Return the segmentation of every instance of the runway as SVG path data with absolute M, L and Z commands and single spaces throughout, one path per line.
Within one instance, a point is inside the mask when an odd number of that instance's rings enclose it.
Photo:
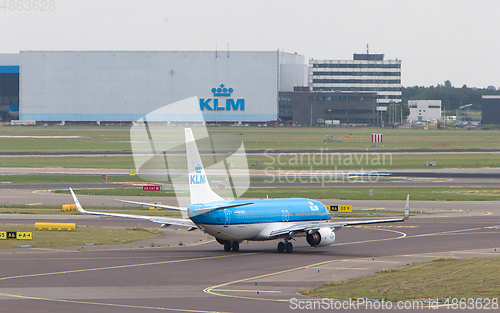
M 149 241 L 123 245 L 80 247 L 9 249 L 0 251 L 1 272 L 0 277 L 0 312 L 138 312 L 161 311 L 190 312 L 289 312 L 291 298 L 307 299 L 297 293 L 302 289 L 314 287 L 332 280 L 342 280 L 371 274 L 382 269 L 397 267 L 408 263 L 434 260 L 440 258 L 459 258 L 477 256 L 500 256 L 500 210 L 497 205 L 470 208 L 469 204 L 460 202 L 440 208 L 426 209 L 421 216 L 413 207 L 412 216 L 404 223 L 366 227 L 347 227 L 337 232 L 337 240 L 332 246 L 311 248 L 299 237 L 292 254 L 275 253 L 276 241 L 242 243 L 240 253 L 226 253 L 218 243 L 211 241 L 203 233 L 166 229 L 166 236 L 156 240 L 158 244 L 170 243 L 170 247 L 150 248 Z M 77 222 L 112 225 L 126 221 L 115 218 L 75 216 Z M 182 239 L 190 245 L 180 247 L 175 244 L 180 236 L 192 236 Z M 23 219 L 32 222 L 29 216 L 16 216 L 16 223 Z M 10 224 L 13 220 L 1 217 L 0 223 Z M 362 200 L 358 205 L 366 205 Z

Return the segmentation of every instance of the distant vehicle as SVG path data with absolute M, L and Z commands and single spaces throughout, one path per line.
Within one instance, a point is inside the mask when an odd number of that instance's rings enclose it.
M 224 246 L 225 251 L 239 252 L 239 244 L 244 241 L 255 241 L 280 240 L 277 246 L 277 250 L 280 254 L 285 251 L 289 253 L 293 251 L 292 241 L 297 237 L 306 237 L 307 243 L 311 246 L 326 246 L 334 243 L 336 236 L 335 232 L 345 226 L 397 222 L 403 222 L 409 218 L 409 195 L 407 196 L 406 207 L 404 217 L 397 219 L 367 220 L 353 221 L 331 221 L 331 216 L 327 206 L 316 200 L 300 198 L 225 200 L 214 192 L 209 185 L 191 128 L 185 128 L 185 134 L 188 174 L 191 205 L 186 208 L 123 200 L 118 201 L 186 212 L 190 219 L 183 219 L 158 216 L 145 216 L 98 212 L 90 212 L 83 209 L 72 189 L 70 191 L 79 212 L 88 214 L 148 220 L 153 222 L 160 223 L 162 228 L 172 225 L 187 227 L 191 230 L 199 229 L 216 238 L 217 242 Z

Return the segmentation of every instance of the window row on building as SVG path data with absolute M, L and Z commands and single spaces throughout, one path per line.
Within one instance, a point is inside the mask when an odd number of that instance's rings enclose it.
M 401 72 L 397 71 L 398 72 L 364 72 L 366 71 L 361 72 L 355 71 L 357 72 L 336 71 L 324 71 L 319 72 L 317 71 L 313 71 L 313 75 L 316 76 L 401 76 Z
M 398 63 L 394 63 L 384 64 L 379 62 L 377 63 L 316 63 L 311 66 L 314 68 L 396 68 L 400 69 L 402 64 Z
M 386 105 L 392 102 L 396 103 L 401 102 L 401 60 L 384 60 L 384 54 L 354 54 L 353 60 L 340 61 L 326 60 L 309 60 L 309 86 L 314 91 L 348 91 L 359 92 L 376 91 L 378 96 L 377 101 L 378 105 Z
M 313 87 L 313 91 L 366 91 L 377 92 L 384 91 L 401 92 L 401 87 L 348 87 L 341 86 L 337 87 L 327 87 L 321 86 L 323 87 Z
M 371 97 L 369 96 L 326 96 L 322 95 L 320 96 L 311 96 L 309 97 L 309 101 L 371 101 L 375 100 Z
M 312 79 L 312 83 L 337 84 L 401 84 L 401 79 Z

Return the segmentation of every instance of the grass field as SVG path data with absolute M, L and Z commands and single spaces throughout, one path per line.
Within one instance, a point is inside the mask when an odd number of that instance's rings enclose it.
M 243 198 L 299 198 L 297 197 L 320 199 L 359 200 L 405 200 L 407 195 L 410 194 L 410 199 L 415 200 L 434 201 L 438 200 L 455 201 L 496 201 L 500 200 L 500 188 L 445 188 L 423 187 L 397 187 L 351 188 L 335 187 L 337 188 L 250 188 L 243 194 Z M 145 192 L 140 189 L 135 188 L 131 189 L 122 189 L 111 188 L 107 189 L 85 189 L 75 190 L 75 194 L 90 195 L 127 196 L 156 196 L 175 197 L 174 191 L 158 192 Z M 189 196 L 189 192 L 180 192 L 180 196 Z M 70 193 L 66 190 L 56 190 L 57 193 Z M 370 190 L 373 190 L 373 196 L 370 196 Z
M 79 157 L 69 156 L 64 156 L 60 157 L 0 157 L 0 166 L 9 167 L 49 167 L 72 168 L 95 168 L 118 169 L 127 169 L 134 170 L 135 168 L 134 162 L 132 156 L 109 156 L 101 157 L 83 156 Z
M 408 149 L 500 149 L 500 130 L 452 130 L 392 129 L 345 127 L 341 128 L 305 127 L 208 127 L 209 133 L 215 135 L 230 135 L 243 141 L 247 151 L 272 149 L 277 150 L 318 150 L 327 148 L 331 150 L 378 150 L 391 149 L 395 150 Z M 0 136 L 82 136 L 75 139 L 54 139 L 16 138 L 0 137 L 0 152 L 73 151 L 126 151 L 131 150 L 130 137 L 130 126 L 97 127 L 83 126 L 53 126 L 45 128 L 37 127 L 18 127 L 2 126 L 0 130 Z M 384 143 L 375 148 L 371 148 L 371 136 L 373 132 L 384 133 Z M 341 142 L 323 143 L 327 136 L 331 136 L 335 139 L 341 139 Z M 163 128 L 159 131 L 172 132 L 179 131 L 179 129 Z
M 336 170 L 376 170 L 385 169 L 389 170 L 430 168 L 426 165 L 426 161 L 435 161 L 437 166 L 430 169 L 449 168 L 469 168 L 500 167 L 500 154 L 494 153 L 434 154 L 417 154 L 413 153 L 403 154 L 381 153 L 371 153 L 365 154 L 357 153 L 342 155 L 335 153 L 325 152 L 321 154 L 303 153 L 299 154 L 267 155 L 247 155 L 248 167 L 253 170 L 277 169 L 286 170 Z M 0 157 L 0 167 L 46 167 L 79 168 L 126 169 L 135 171 L 135 165 L 132 156 L 83 157 L 66 156 L 68 157 Z M 261 166 L 256 166 L 257 161 L 261 161 Z M 172 168 L 183 168 L 182 164 Z
M 50 151 L 58 152 L 79 151 L 115 151 L 130 150 L 130 136 L 129 134 L 130 126 L 100 127 L 79 126 L 75 127 L 55 126 L 44 128 L 36 126 L 34 127 L 21 127 L 4 126 L 0 128 L 0 136 L 81 136 L 78 138 L 57 139 L 47 138 L 16 138 L 0 137 L 0 152 L 6 152 L 11 151 L 20 152 L 25 151 L 29 152 Z
M 16 183 L 91 183 L 114 182 L 144 182 L 139 176 L 121 175 L 107 175 L 107 180 L 105 181 L 101 180 L 101 175 L 0 175 L 0 182 L 7 183 L 5 182 Z
M 93 227 L 77 227 L 77 231 L 39 231 L 35 230 L 34 226 L 0 225 L 0 231 L 29 231 L 33 232 L 34 240 L 16 240 L 12 239 L 6 240 L 0 240 L 0 248 L 15 248 L 19 246 L 29 245 L 33 247 L 77 246 L 84 246 L 90 244 L 97 245 L 114 244 L 118 244 L 148 239 L 158 237 L 164 234 L 158 230 L 152 230 L 140 228 L 134 229 L 117 229 Z
M 268 167 L 298 170 L 334 170 L 337 166 L 337 170 L 425 168 L 426 161 L 437 161 L 437 168 L 467 168 L 500 167 L 500 156 L 494 153 L 440 154 L 425 155 L 412 153 L 387 155 L 384 151 L 393 150 L 439 150 L 500 149 L 500 130 L 449 130 L 445 131 L 413 129 L 401 130 L 370 128 L 352 128 L 270 127 L 211 127 L 207 129 L 224 150 L 227 137 L 236 138 L 236 142 L 244 141 L 246 152 L 272 150 L 277 152 L 294 150 L 309 151 L 322 151 L 322 154 L 311 154 L 281 155 L 278 160 L 276 156 L 262 154 L 256 155 L 248 155 L 248 164 L 251 169 L 264 169 Z M 98 127 L 79 126 L 23 127 L 13 127 L 5 126 L 0 128 L 0 152 L 96 152 L 131 151 L 130 136 L 130 126 Z M 71 156 L 49 157 L 12 156 L 0 158 L 0 167 L 43 167 L 135 169 L 133 156 Z M 384 132 L 384 143 L 375 148 L 371 147 L 371 136 L 372 132 Z M 9 136 L 81 136 L 77 138 L 58 139 L 44 138 L 9 138 Z M 335 153 L 347 150 L 362 151 L 369 154 L 353 154 L 341 156 Z M 326 136 L 340 138 L 342 142 L 323 143 Z M 184 147 L 175 135 L 171 136 L 180 152 Z M 165 128 L 166 133 L 170 131 L 176 134 L 182 129 L 177 128 L 173 130 Z M 263 164 L 259 168 L 255 164 L 259 161 Z M 163 139 L 170 140 L 167 133 Z M 176 164 L 168 164 L 173 169 Z
M 397 187 L 353 188 L 334 187 L 336 188 L 278 188 L 274 189 L 260 188 L 250 188 L 243 196 L 249 198 L 265 198 L 268 196 L 274 198 L 299 197 L 321 199 L 358 200 L 405 200 L 409 193 L 411 200 L 438 201 L 438 200 L 455 201 L 481 201 L 500 200 L 500 188 L 445 188 L 423 187 Z M 370 196 L 370 190 L 373 190 L 373 196 Z
M 430 168 L 426 165 L 426 161 L 432 161 L 436 162 L 436 166 L 429 169 L 450 168 L 469 168 L 500 167 L 500 154 L 491 153 L 487 154 L 471 153 L 461 154 L 419 154 L 412 153 L 404 154 L 380 153 L 372 153 L 364 154 L 356 153 L 343 155 L 338 153 L 332 153 L 327 152 L 319 154 L 290 154 L 277 156 L 275 155 L 251 155 L 247 156 L 250 169 L 258 169 L 305 170 L 376 170 L 385 169 L 389 170 Z M 255 166 L 257 161 L 261 161 L 261 167 Z
M 164 191 L 160 192 L 150 191 L 144 191 L 140 188 L 107 188 L 105 189 L 74 189 L 75 194 L 88 195 L 94 195 L 117 196 L 133 196 L 137 197 L 144 196 L 149 197 L 154 196 L 175 197 L 176 195 L 174 191 Z M 70 190 L 57 190 L 54 192 L 59 193 L 70 194 Z M 189 191 L 181 191 L 180 194 L 187 196 L 189 196 Z
M 165 216 L 180 217 L 181 213 L 177 211 L 162 209 L 151 210 L 148 206 L 142 206 L 126 205 L 124 204 L 120 206 L 85 206 L 85 209 L 89 211 L 97 211 L 111 213 L 115 213 L 150 216 Z M 60 207 L 37 205 L 8 205 L 0 204 L 0 214 L 35 214 L 58 215 L 79 215 L 79 211 L 61 211 Z
M 500 257 L 493 258 L 475 258 L 458 260 L 454 259 L 445 260 L 441 259 L 426 263 L 417 263 L 394 269 L 386 269 L 377 274 L 347 281 L 335 281 L 315 289 L 301 291 L 304 295 L 321 298 L 339 299 L 360 298 L 378 299 L 388 301 L 399 301 L 416 299 L 441 298 L 497 298 L 500 294 L 500 282 L 498 278 L 500 274 Z

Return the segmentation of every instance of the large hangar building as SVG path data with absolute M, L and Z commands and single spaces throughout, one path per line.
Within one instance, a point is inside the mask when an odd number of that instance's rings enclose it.
M 206 122 L 260 122 L 278 120 L 278 96 L 281 91 L 293 91 L 293 87 L 307 85 L 308 77 L 308 66 L 303 55 L 272 51 L 76 51 L 22 51 L 18 54 L 0 54 L 0 79 L 5 78 L 9 90 L 1 90 L 11 98 L 2 97 L 4 106 L 19 101 L 19 120 L 54 121 L 112 121 L 119 122 L 134 121 L 153 111 L 172 103 L 193 97 L 199 97 L 199 107 Z M 179 112 L 172 121 L 191 121 L 192 114 L 200 112 Z M 18 85 L 9 81 L 18 79 Z

